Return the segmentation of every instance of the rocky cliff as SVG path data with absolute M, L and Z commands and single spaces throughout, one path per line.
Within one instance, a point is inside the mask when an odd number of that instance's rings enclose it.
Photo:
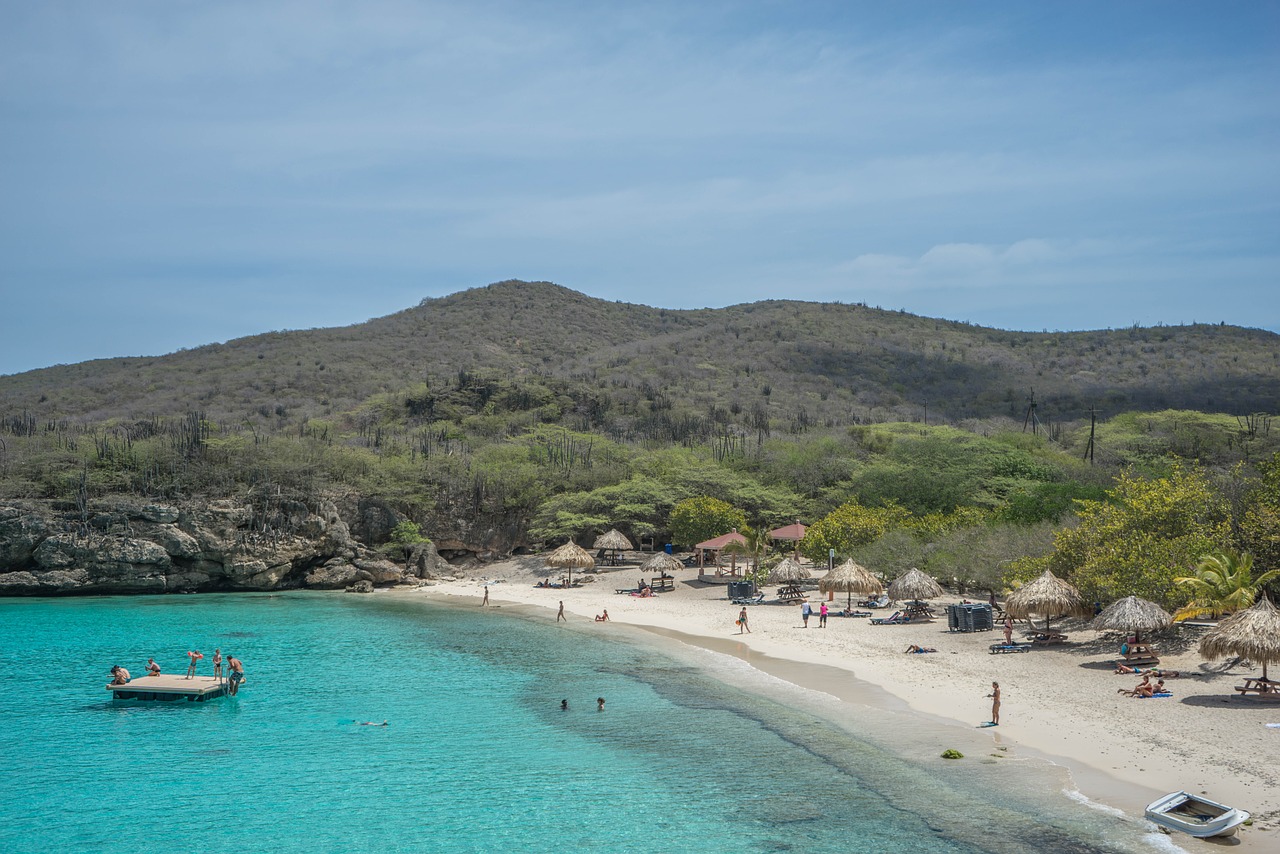
M 406 568 L 391 562 L 356 539 L 332 501 L 276 501 L 268 517 L 248 499 L 200 501 L 165 504 L 112 500 L 73 510 L 60 509 L 50 503 L 29 501 L 0 503 L 0 595 L 54 595 L 278 590 L 298 588 L 339 589 L 365 582 L 363 586 L 414 583 L 449 570 L 430 543 L 414 550 Z

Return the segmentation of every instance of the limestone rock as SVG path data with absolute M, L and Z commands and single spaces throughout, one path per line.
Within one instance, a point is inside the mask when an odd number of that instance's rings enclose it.
M 353 561 L 355 567 L 368 574 L 369 579 L 375 584 L 389 584 L 399 582 L 404 574 L 404 569 L 384 559 L 374 559 L 357 559 Z
M 374 587 L 371 581 L 365 580 L 361 580 L 356 582 L 346 589 L 346 592 L 351 593 L 370 593 L 374 592 Z
M 346 561 L 330 562 L 323 566 L 314 570 L 305 577 L 305 584 L 308 588 L 319 589 L 340 589 L 350 586 L 358 580 L 359 569 Z
M 154 531 L 147 534 L 148 538 L 159 544 L 169 556 L 180 558 L 197 558 L 201 552 L 200 545 L 194 537 L 173 525 L 159 525 Z
M 49 533 L 49 528 L 44 518 L 39 515 L 25 511 L 17 507 L 0 506 L 0 570 L 12 567 L 20 567 L 30 561 L 36 548 Z
M 178 521 L 180 514 L 178 508 L 166 505 L 154 504 L 149 504 L 144 506 L 138 511 L 138 515 L 142 518 L 150 522 L 157 523 L 174 523 Z

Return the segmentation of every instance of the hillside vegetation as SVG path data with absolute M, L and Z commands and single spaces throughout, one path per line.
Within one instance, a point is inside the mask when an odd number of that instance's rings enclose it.
M 169 499 L 239 495 L 263 502 L 328 498 L 347 510 L 374 499 L 398 517 L 420 523 L 445 554 L 500 552 L 619 528 L 631 537 L 673 538 L 672 517 L 718 519 L 697 502 L 724 501 L 746 527 L 767 529 L 800 518 L 819 525 L 805 549 L 818 559 L 831 547 L 888 574 L 914 564 L 959 585 L 987 584 L 1047 565 L 1067 575 L 1092 558 L 1062 536 L 1094 507 L 1124 505 L 1136 480 L 1181 496 L 1197 490 L 1209 497 L 1187 511 L 1186 549 L 1249 548 L 1263 561 L 1280 557 L 1280 476 L 1269 412 L 1280 398 L 1280 335 L 1231 327 L 1196 326 L 1075 333 L 1011 333 L 854 305 L 773 301 L 714 310 L 676 311 L 595 300 L 547 283 L 506 282 L 422 303 L 413 309 L 346 328 L 272 333 L 153 358 L 105 360 L 0 377 L 0 499 L 50 502 L 88 525 L 93 500 L 118 493 Z M 1162 597 L 1179 605 L 1170 579 L 1200 557 L 1163 551 L 1159 556 Z

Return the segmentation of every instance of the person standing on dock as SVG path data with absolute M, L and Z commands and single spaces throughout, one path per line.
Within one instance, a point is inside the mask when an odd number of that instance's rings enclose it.
M 187 652 L 189 659 L 189 665 L 187 670 L 186 679 L 192 679 L 196 674 L 198 662 L 205 656 L 197 650 Z
M 220 648 L 215 648 L 213 663 L 214 677 L 220 679 L 222 676 L 222 656 L 220 652 Z
M 229 653 L 227 657 L 227 663 L 229 671 L 229 687 L 228 692 L 230 696 L 235 696 L 238 692 L 240 683 L 244 681 L 244 674 L 242 662 L 232 654 Z

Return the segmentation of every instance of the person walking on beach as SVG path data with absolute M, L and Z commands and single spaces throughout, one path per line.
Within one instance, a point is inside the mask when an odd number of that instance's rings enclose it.
M 819 628 L 825 628 L 827 624 L 828 612 L 828 605 L 823 601 L 820 605 L 819 622 Z
M 488 606 L 489 602 L 489 588 L 487 583 L 484 588 L 484 594 L 483 599 L 481 604 L 483 606 L 481 607 Z
M 215 648 L 215 651 L 213 659 L 213 674 L 215 678 L 221 679 L 222 675 L 222 663 L 223 659 L 219 648 Z
M 808 628 L 808 622 L 812 612 L 812 608 L 808 601 L 802 602 L 801 613 L 803 624 L 803 628 Z
M 1001 694 L 998 682 L 992 681 L 992 693 L 988 695 L 993 701 L 992 706 L 991 721 L 992 725 L 999 725 L 999 720 L 1001 700 Z
M 747 609 L 744 605 L 740 612 L 737 622 L 739 626 L 739 634 L 741 634 L 745 631 L 747 633 L 751 633 L 749 626 Z
M 564 605 L 562 599 L 559 602 L 559 608 L 557 616 L 557 622 L 563 620 L 567 622 L 567 618 L 564 612 Z
M 244 672 L 242 662 L 232 654 L 228 654 L 227 659 L 227 663 L 229 671 L 229 687 L 228 692 L 231 697 L 237 695 L 240 684 L 244 681 Z

